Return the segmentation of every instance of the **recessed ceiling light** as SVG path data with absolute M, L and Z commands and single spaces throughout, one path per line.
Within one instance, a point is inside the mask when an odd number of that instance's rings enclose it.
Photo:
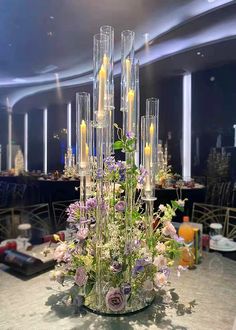
M 201 57 L 204 57 L 204 54 L 201 54 Z
M 50 19 L 53 20 L 54 18 L 54 16 L 50 16 Z
M 51 31 L 47 32 L 47 35 L 50 37 L 54 36 L 53 35 L 53 33 L 54 32 Z
M 211 82 L 214 82 L 215 81 L 215 77 L 213 76 L 211 76 L 210 79 Z
M 197 53 L 198 56 L 202 54 L 201 53 L 199 50 Z

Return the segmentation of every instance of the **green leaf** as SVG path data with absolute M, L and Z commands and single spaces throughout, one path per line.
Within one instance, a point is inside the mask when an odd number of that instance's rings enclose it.
M 123 148 L 123 142 L 119 140 L 117 141 L 115 141 L 115 143 L 113 145 L 114 150 L 119 150 Z

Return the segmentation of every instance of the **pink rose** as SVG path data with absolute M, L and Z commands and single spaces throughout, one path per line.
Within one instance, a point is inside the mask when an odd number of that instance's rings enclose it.
M 174 226 L 173 226 L 171 222 L 167 221 L 165 224 L 164 228 L 162 229 L 162 233 L 166 236 L 170 236 L 171 238 L 175 237 L 173 236 L 176 235 L 176 230 Z
M 125 306 L 125 298 L 120 289 L 118 288 L 110 288 L 106 295 L 106 297 L 105 299 L 107 308 L 114 312 L 118 312 L 123 310 Z
M 58 245 L 54 252 L 54 260 L 57 260 L 57 262 L 61 262 L 64 261 L 64 258 L 67 251 L 67 247 L 66 243 L 60 243 L 62 244 Z
M 157 288 L 163 287 L 163 286 L 167 284 L 167 278 L 164 273 L 159 273 L 159 272 L 155 274 L 154 279 L 154 283 Z
M 155 257 L 153 263 L 157 268 L 159 270 L 166 267 L 167 265 L 167 259 L 162 255 L 158 255 L 160 256 Z
M 85 270 L 83 266 L 79 267 L 78 267 L 75 274 L 75 282 L 79 287 L 84 286 L 87 282 L 88 277 Z
M 164 254 L 166 250 L 165 244 L 163 243 L 158 242 L 157 246 L 156 244 L 156 249 L 159 254 Z

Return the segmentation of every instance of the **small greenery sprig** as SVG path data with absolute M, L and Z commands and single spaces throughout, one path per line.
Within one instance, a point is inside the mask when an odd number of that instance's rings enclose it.
M 118 139 L 113 145 L 114 150 L 122 150 L 122 152 L 126 152 L 130 153 L 135 151 L 136 138 L 132 132 L 128 132 L 125 134 L 124 134 L 122 129 L 116 124 L 114 124 L 114 127 L 117 129 L 117 133 Z

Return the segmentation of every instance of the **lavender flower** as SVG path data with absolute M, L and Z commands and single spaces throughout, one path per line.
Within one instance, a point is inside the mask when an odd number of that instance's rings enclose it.
M 100 168 L 98 168 L 97 171 L 97 178 L 100 179 L 103 177 L 103 170 Z
M 118 202 L 117 202 L 115 206 L 115 210 L 118 212 L 123 212 L 125 209 L 125 202 L 124 201 L 120 201 Z
M 150 263 L 147 259 L 143 258 L 139 259 L 138 260 L 137 258 L 136 263 L 133 269 L 132 268 L 132 273 L 133 277 L 137 276 L 137 274 L 144 271 L 144 267 L 150 264 Z
M 133 132 L 126 132 L 126 138 L 129 139 L 133 139 L 135 136 Z
M 89 198 L 88 200 L 87 198 L 86 205 L 87 210 L 95 209 L 97 206 L 97 199 L 95 198 Z
M 125 283 L 121 285 L 121 289 L 122 293 L 126 296 L 130 295 L 131 291 L 131 285 L 129 283 Z

